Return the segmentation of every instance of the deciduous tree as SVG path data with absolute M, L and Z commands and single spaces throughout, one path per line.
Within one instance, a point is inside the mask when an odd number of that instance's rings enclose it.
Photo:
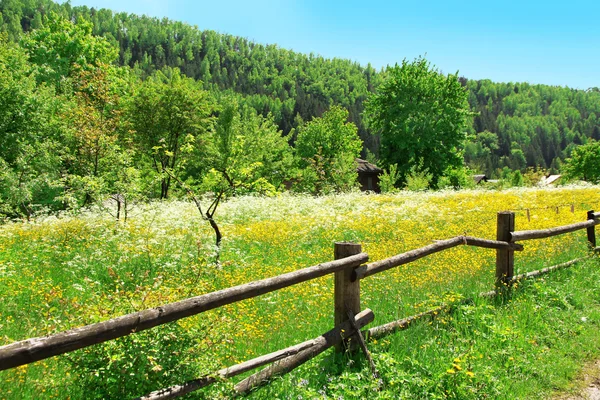
M 301 171 L 300 189 L 320 194 L 332 191 L 342 191 L 350 189 L 356 185 L 357 173 L 355 160 L 360 154 L 362 147 L 362 141 L 358 135 L 356 125 L 348 121 L 348 111 L 338 106 L 334 106 L 321 117 L 315 118 L 303 126 L 299 127 L 295 144 L 295 148 L 298 165 Z
M 404 60 L 401 65 L 388 68 L 386 72 L 386 79 L 374 95 L 370 97 L 366 107 L 372 126 L 381 137 L 380 157 L 387 166 L 397 163 L 400 174 L 404 177 L 417 165 L 420 170 L 432 173 L 432 182 L 434 186 L 448 167 L 460 167 L 463 163 L 462 152 L 471 115 L 467 100 L 467 93 L 458 80 L 458 75 L 443 75 L 422 57 L 410 62 Z
M 175 68 L 157 72 L 143 83 L 133 97 L 129 111 L 129 118 L 136 135 L 136 140 L 139 150 L 149 157 L 156 172 L 162 175 L 161 182 L 160 199 L 168 198 L 171 181 L 171 176 L 163 174 L 166 169 L 176 173 L 182 161 L 182 155 L 191 154 L 191 151 L 182 151 L 199 145 L 201 141 L 201 135 L 209 129 L 211 122 L 210 114 L 212 107 L 207 92 L 202 89 L 201 83 L 183 76 Z
M 570 158 L 568 158 L 563 166 L 563 168 L 568 178 L 573 179 L 579 179 L 594 183 L 600 183 L 600 141 L 591 140 L 586 144 L 574 148 Z

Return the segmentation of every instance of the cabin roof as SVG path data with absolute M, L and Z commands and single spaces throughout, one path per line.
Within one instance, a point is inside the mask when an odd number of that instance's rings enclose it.
M 365 160 L 358 158 L 356 158 L 357 168 L 357 172 L 370 173 L 376 173 L 378 174 L 383 172 L 383 170 L 375 165 Z
M 550 175 L 542 179 L 542 183 L 546 185 L 550 185 L 555 183 L 560 179 L 562 175 Z
M 487 182 L 488 180 L 487 176 L 483 174 L 479 174 L 477 175 L 473 175 L 473 177 L 475 184 L 478 184 L 483 181 L 483 182 Z

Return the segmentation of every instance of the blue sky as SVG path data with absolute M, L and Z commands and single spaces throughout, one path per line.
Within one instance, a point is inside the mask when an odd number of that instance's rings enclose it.
M 471 1 L 407 1 L 307 0 L 303 1 L 249 0 L 170 0 L 72 0 L 71 5 L 84 5 L 183 21 L 199 27 L 240 36 L 265 44 L 274 44 L 303 53 L 314 53 L 330 58 L 347 58 L 365 65 L 370 62 L 376 68 L 424 55 L 443 72 L 459 74 L 474 79 L 490 79 L 500 82 L 526 82 L 565 86 L 582 89 L 600 86 L 600 1 L 596 0 L 545 1 L 531 0 Z

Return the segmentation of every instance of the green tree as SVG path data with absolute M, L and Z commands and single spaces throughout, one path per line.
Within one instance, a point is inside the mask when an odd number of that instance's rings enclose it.
M 432 174 L 432 185 L 436 185 L 439 179 L 448 167 L 460 167 L 463 163 L 462 153 L 468 125 L 472 114 L 469 110 L 467 99 L 467 93 L 460 83 L 457 74 L 444 76 L 434 68 L 423 58 L 419 58 L 412 62 L 403 61 L 401 66 L 397 65 L 386 70 L 386 79 L 374 95 L 369 98 L 366 108 L 373 128 L 381 135 L 380 159 L 387 165 L 398 164 L 398 169 L 404 180 L 414 166 Z
M 320 118 L 315 118 L 303 126 L 299 127 L 295 144 L 295 149 L 298 165 L 302 171 L 300 188 L 304 190 L 318 194 L 322 194 L 331 191 L 342 191 L 350 189 L 356 185 L 357 173 L 355 160 L 360 154 L 362 147 L 362 141 L 358 135 L 356 125 L 348 121 L 348 111 L 335 105 Z
M 133 96 L 129 109 L 128 118 L 133 128 L 138 149 L 145 157 L 150 159 L 155 172 L 162 176 L 161 181 L 160 199 L 168 198 L 172 176 L 163 174 L 167 169 L 178 175 L 183 160 L 192 153 L 193 148 L 200 145 L 203 135 L 211 125 L 211 116 L 212 105 L 207 93 L 202 88 L 202 83 L 183 76 L 175 69 L 167 69 L 163 71 L 158 71 L 141 85 Z
M 215 233 L 217 252 L 216 260 L 218 263 L 222 234 L 214 216 L 221 201 L 229 196 L 247 193 L 273 193 L 289 175 L 293 159 L 291 149 L 274 122 L 272 116 L 263 117 L 247 106 L 240 108 L 234 99 L 225 97 L 213 130 L 207 138 L 206 148 L 202 153 L 204 165 L 209 170 L 202 182 L 203 189 L 213 193 L 212 201 L 206 209 L 203 208 L 199 199 L 189 187 L 171 174 L 193 199 L 203 219 L 208 221 Z
M 600 141 L 590 140 L 587 144 L 576 147 L 573 151 L 570 158 L 565 161 L 563 168 L 565 173 L 569 179 L 579 179 L 594 183 L 600 183 Z
M 63 153 L 56 121 L 53 116 L 57 114 L 60 103 L 51 89 L 36 87 L 34 70 L 27 60 L 26 54 L 19 47 L 9 43 L 6 39 L 6 34 L 0 34 L 0 213 L 11 216 L 30 216 L 36 206 L 50 205 L 60 189 L 58 181 Z
M 226 188 L 233 194 L 252 192 L 273 192 L 290 176 L 292 164 L 292 152 L 287 140 L 275 124 L 272 116 L 263 117 L 247 106 L 241 107 L 232 99 L 225 98 L 223 107 L 217 120 L 208 144 L 208 154 L 207 158 L 208 166 L 221 177 Z
M 118 77 L 114 67 L 102 64 L 93 69 L 83 69 L 74 73 L 73 100 L 64 113 L 67 124 L 66 144 L 70 147 L 69 154 L 68 185 L 76 203 L 86 205 L 101 199 L 101 195 L 119 193 L 124 196 L 128 193 L 119 190 L 124 185 L 119 185 L 119 177 L 123 177 L 121 169 L 131 168 L 130 155 L 124 143 L 120 141 L 119 134 L 123 126 L 122 118 L 123 110 L 121 93 L 127 85 L 126 81 Z
M 42 28 L 31 31 L 21 40 L 21 45 L 27 50 L 30 62 L 37 66 L 37 75 L 38 82 L 47 82 L 62 90 L 64 78 L 71 78 L 75 71 L 94 69 L 102 64 L 110 64 L 117 60 L 118 50 L 109 43 L 105 38 L 94 36 L 92 32 L 93 25 L 88 21 L 81 19 L 74 23 L 62 17 L 52 11 L 48 16 L 46 22 Z

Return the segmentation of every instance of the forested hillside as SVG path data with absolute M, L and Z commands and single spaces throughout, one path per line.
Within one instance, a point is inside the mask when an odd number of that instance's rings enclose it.
M 0 216 L 30 215 L 40 208 L 63 209 L 99 202 L 115 192 L 130 200 L 168 197 L 173 192 L 213 193 L 218 202 L 224 196 L 250 192 L 269 193 L 292 183 L 295 190 L 317 194 L 347 190 L 356 186 L 355 156 L 372 157 L 391 174 L 384 177 L 388 189 L 404 186 L 411 175 L 422 180 L 422 187 L 460 186 L 471 181 L 465 168 L 494 177 L 536 166 L 558 173 L 562 161 L 573 153 L 579 164 L 563 170 L 578 171 L 572 176 L 594 180 L 595 146 L 574 153 L 573 148 L 600 138 L 600 91 L 596 88 L 585 91 L 552 86 L 474 81 L 451 74 L 445 76 L 423 58 L 379 71 L 350 61 L 303 54 L 225 34 L 202 30 L 180 22 L 55 3 L 49 0 L 0 0 Z
M 586 143 L 591 138 L 600 140 L 600 90 L 594 88 L 584 91 L 560 87 L 522 83 L 494 83 L 488 80 L 466 82 L 469 92 L 469 104 L 478 114 L 474 119 L 473 129 L 476 134 L 474 140 L 466 146 L 465 158 L 468 163 L 483 171 L 490 173 L 499 167 L 506 166 L 514 170 L 522 170 L 529 166 L 537 166 L 553 169 L 555 173 L 560 166 L 560 161 L 571 154 L 573 147 Z
M 320 115 L 333 105 L 339 105 L 349 110 L 349 119 L 357 125 L 360 136 L 369 150 L 378 155 L 378 138 L 370 134 L 362 114 L 367 95 L 378 87 L 385 72 L 342 59 L 325 59 L 319 56 L 300 54 L 271 45 L 257 44 L 243 38 L 207 31 L 179 22 L 85 7 L 73 7 L 67 3 L 60 5 L 48 0 L 1 0 L 2 27 L 15 41 L 21 32 L 41 26 L 45 14 L 52 10 L 72 20 L 83 17 L 93 22 L 93 34 L 104 36 L 119 49 L 118 63 L 141 70 L 146 76 L 166 66 L 177 67 L 186 75 L 203 82 L 205 89 L 234 92 L 242 96 L 244 101 L 265 116 L 270 112 L 281 130 L 287 134 L 300 123 Z M 596 88 L 587 91 L 523 83 L 494 83 L 490 81 L 473 81 L 462 78 L 462 82 L 468 88 L 470 106 L 478 114 L 474 119 L 470 144 L 466 145 L 465 160 L 474 169 L 491 175 L 499 168 L 523 169 L 529 166 L 558 169 L 561 160 L 568 156 L 573 146 L 586 143 L 589 138 L 600 138 L 600 93 Z
M 341 105 L 349 111 L 351 121 L 355 123 L 363 140 L 371 141 L 361 115 L 368 92 L 373 90 L 379 82 L 379 76 L 371 66 L 363 67 L 354 62 L 340 59 L 327 60 L 320 56 L 300 54 L 271 45 L 257 44 L 242 38 L 199 29 L 180 22 L 122 13 L 115 13 L 106 9 L 97 10 L 84 7 L 72 7 L 67 3 L 60 5 L 48 0 L 2 0 L 0 11 L 3 15 L 4 25 L 1 29 L 9 32 L 11 38 L 16 40 L 21 32 L 41 26 L 44 14 L 52 10 L 69 19 L 76 19 L 82 16 L 93 22 L 93 34 L 104 36 L 119 49 L 118 64 L 141 69 L 146 76 L 166 66 L 179 68 L 185 75 L 204 82 L 204 88 L 223 91 L 231 90 L 244 96 L 244 101 L 266 116 L 270 111 L 285 134 L 298 125 L 298 118 L 308 120 L 314 116 L 319 116 L 332 105 Z

